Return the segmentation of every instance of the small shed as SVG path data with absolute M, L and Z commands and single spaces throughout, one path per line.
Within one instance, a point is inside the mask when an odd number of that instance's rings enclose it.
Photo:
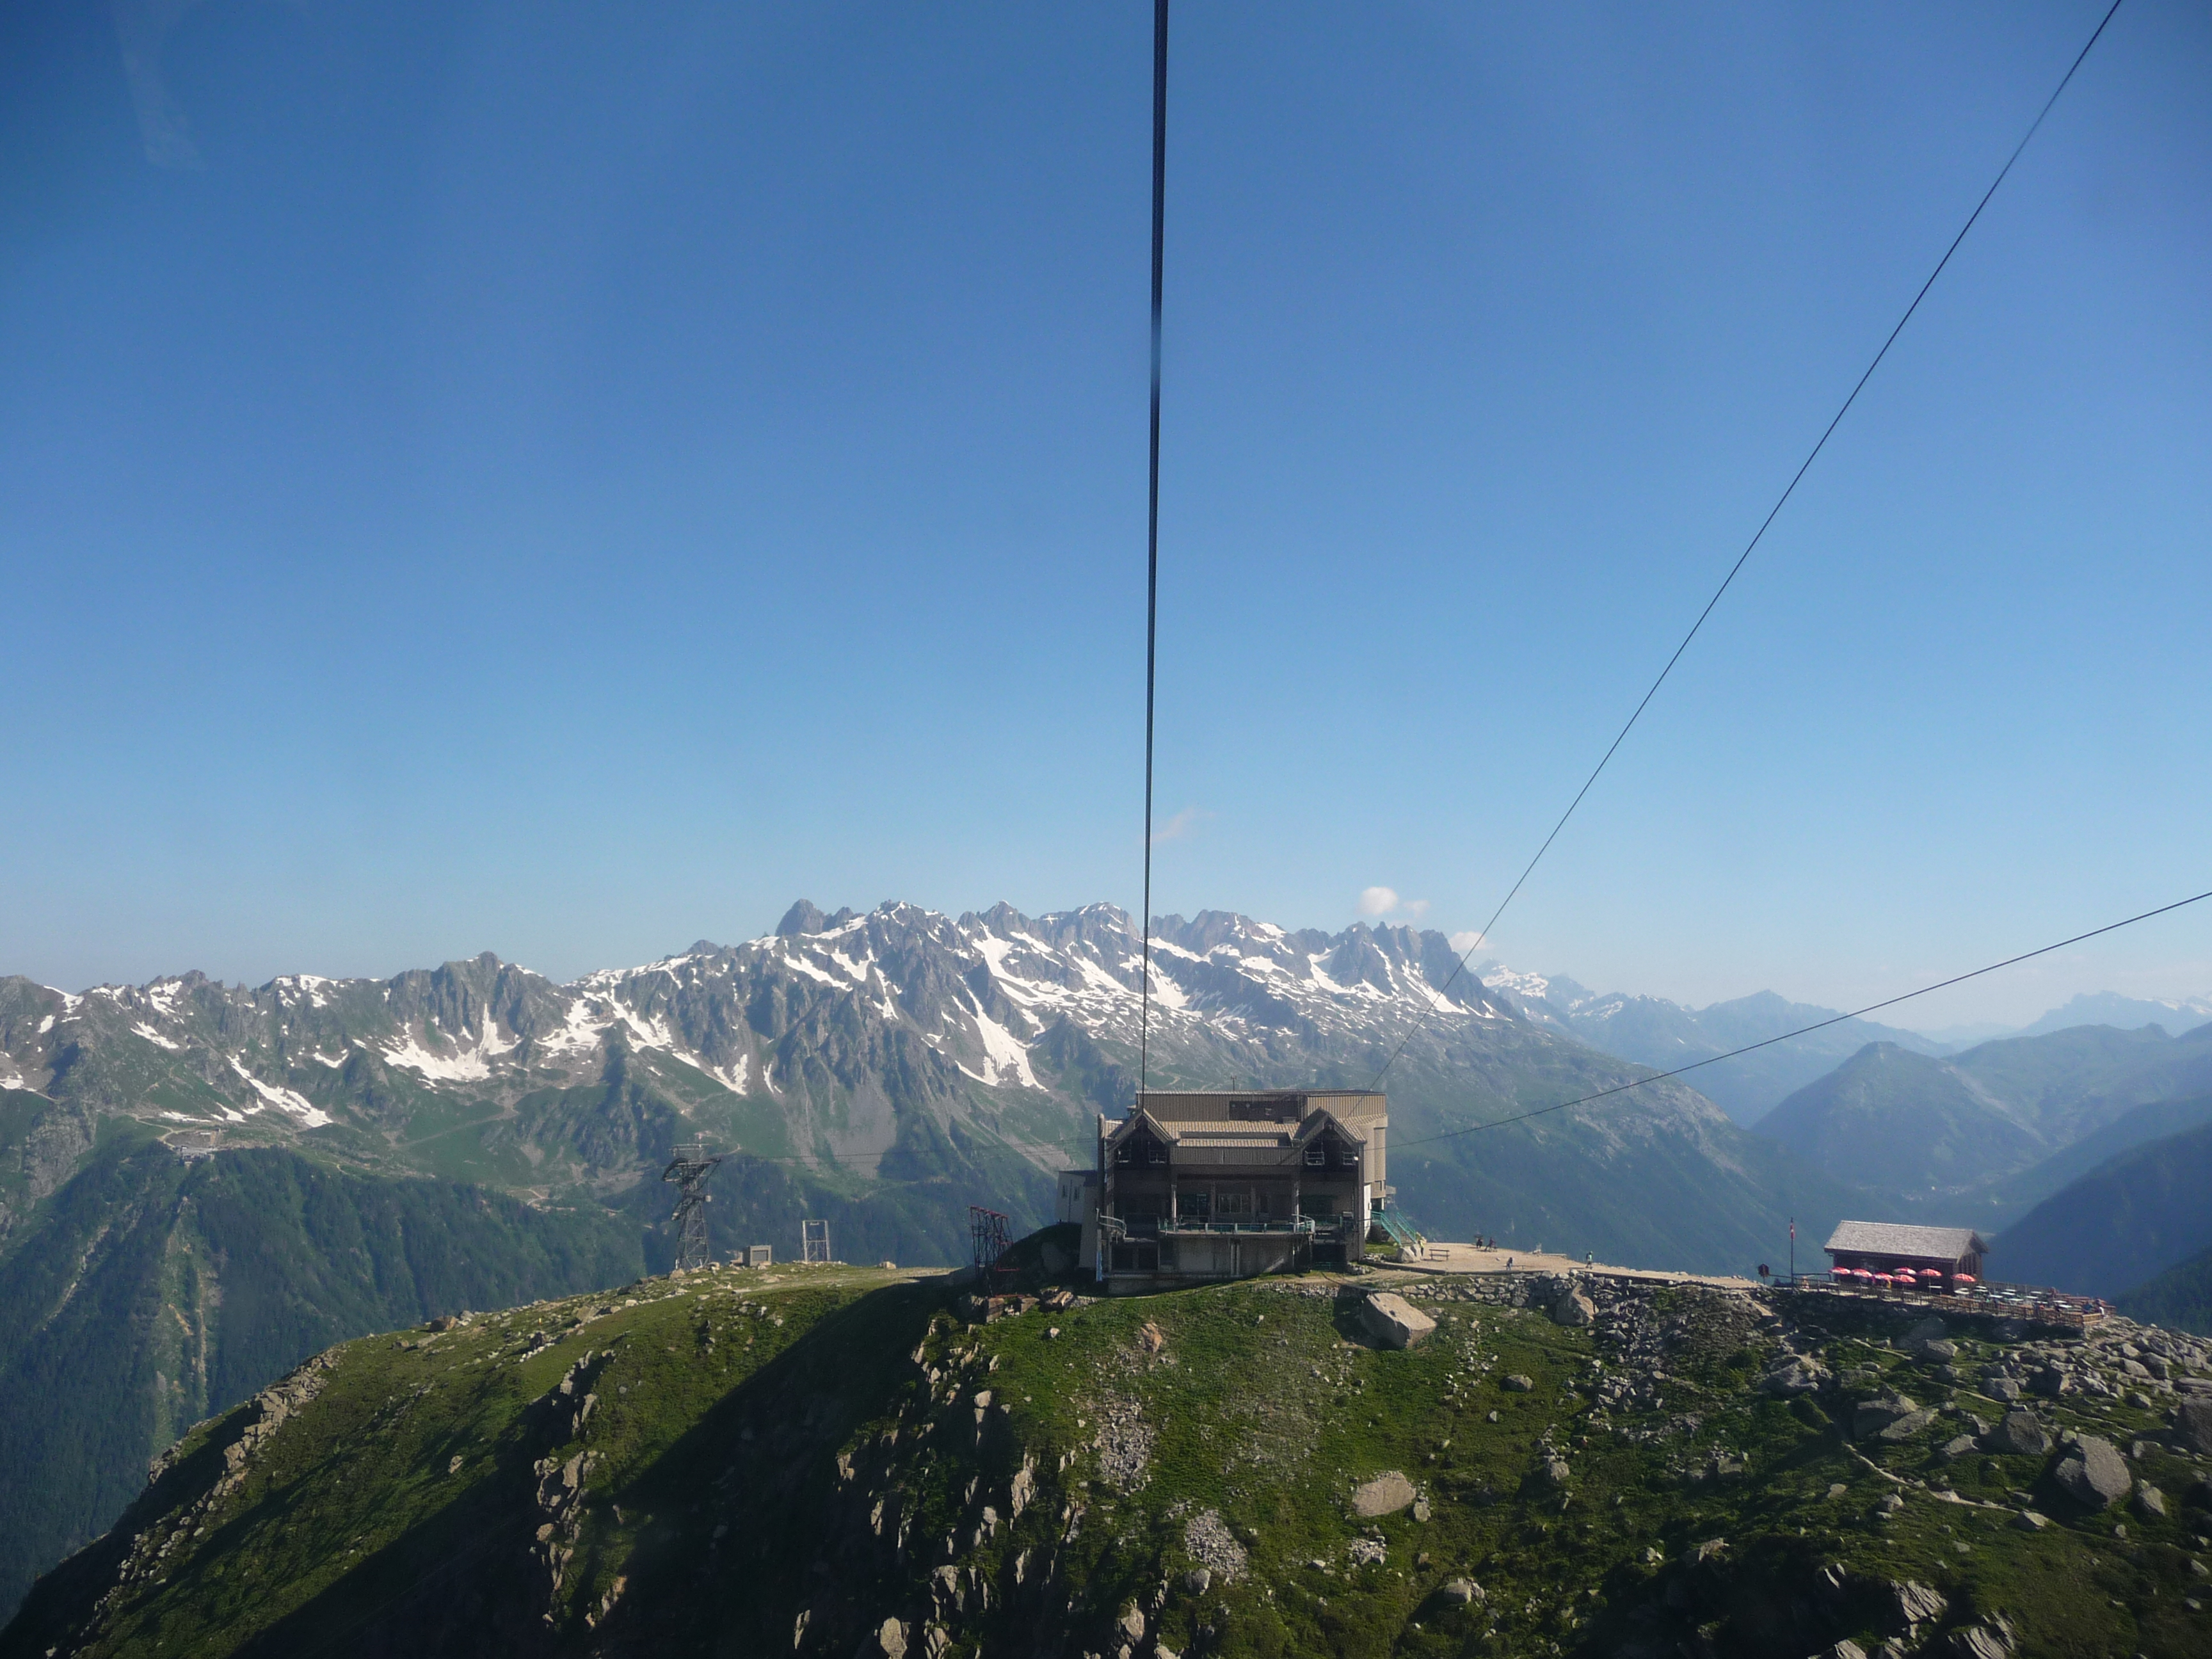
M 1824 1247 L 1834 1267 L 1889 1273 L 1935 1270 L 1949 1282 L 1964 1274 L 1981 1278 L 1984 1257 L 1989 1247 L 1972 1229 L 1846 1220 L 1839 1224 Z

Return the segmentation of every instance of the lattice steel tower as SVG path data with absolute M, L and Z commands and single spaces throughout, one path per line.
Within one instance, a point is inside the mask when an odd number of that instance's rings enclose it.
M 673 1159 L 663 1173 L 662 1180 L 678 1183 L 679 1194 L 673 1217 L 678 1236 L 675 1267 L 688 1271 L 705 1267 L 710 1259 L 705 1206 L 712 1200 L 704 1188 L 712 1173 L 723 1159 L 721 1155 L 708 1155 L 703 1144 L 694 1143 L 673 1147 Z

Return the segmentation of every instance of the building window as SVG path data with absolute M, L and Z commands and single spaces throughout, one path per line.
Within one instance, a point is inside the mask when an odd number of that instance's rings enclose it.
M 1167 1147 L 1158 1141 L 1147 1141 L 1146 1147 L 1146 1162 L 1150 1166 L 1159 1167 L 1166 1165 L 1168 1162 Z
M 1251 1194 L 1247 1191 L 1224 1190 L 1218 1194 L 1218 1212 L 1223 1218 L 1238 1218 L 1249 1216 L 1252 1209 Z
M 1305 1167 L 1318 1169 L 1326 1167 L 1328 1161 L 1328 1150 L 1324 1144 L 1317 1143 L 1308 1147 L 1303 1156 Z

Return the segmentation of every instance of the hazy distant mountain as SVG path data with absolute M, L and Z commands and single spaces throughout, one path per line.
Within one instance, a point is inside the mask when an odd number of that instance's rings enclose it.
M 1975 1195 L 2118 1122 L 2136 1107 L 2212 1091 L 2212 1025 L 2176 1040 L 2155 1027 L 2125 1032 L 2108 1027 L 2077 1027 L 2040 1036 L 2002 1039 L 1947 1058 L 1912 1054 L 1892 1044 L 1870 1045 L 1830 1074 L 1800 1091 L 1760 1122 L 1759 1129 L 1839 1179 L 1863 1183 L 1912 1205 L 1932 1202 L 1971 1207 Z
M 1662 998 L 1590 992 L 1566 976 L 1519 973 L 1492 961 L 1479 970 L 1486 986 L 1511 997 L 1515 1006 L 1534 1022 L 1573 1035 L 1595 1048 L 1661 1070 L 1668 1070 L 1835 1018 L 1838 1011 L 1790 1002 L 1768 991 L 1695 1010 Z M 1941 1054 L 1944 1046 L 1911 1032 L 1868 1021 L 1850 1020 L 1741 1056 L 1701 1067 L 1681 1080 L 1716 1101 L 1740 1124 L 1754 1124 L 1788 1095 L 1824 1074 L 1870 1042 L 1889 1042 L 1911 1053 Z
M 2118 1297 L 2212 1245 L 2212 1123 L 2135 1147 L 2095 1169 L 2045 1200 L 1994 1241 L 1988 1273 L 1999 1279 L 2051 1285 L 2085 1295 Z
M 2129 1109 L 2112 1122 L 2025 1170 L 1988 1181 L 1978 1187 L 1924 1200 L 1928 1218 L 1974 1225 L 1989 1237 L 2013 1224 L 2036 1205 L 2100 1165 L 2133 1147 L 2212 1121 L 2212 1094 L 2175 1100 L 2158 1101 Z
M 2168 1268 L 2118 1298 L 2118 1306 L 2130 1317 L 2205 1334 L 2212 1333 L 2212 1249 L 2208 1249 Z
M 2050 1011 L 2017 1033 L 2021 1036 L 2037 1036 L 2075 1026 L 2104 1025 L 2127 1030 L 2157 1024 L 2176 1037 L 2212 1021 L 2212 1002 L 2198 997 L 2170 1000 L 2130 998 L 2111 991 L 2090 994 L 2078 994 L 2061 1007 Z

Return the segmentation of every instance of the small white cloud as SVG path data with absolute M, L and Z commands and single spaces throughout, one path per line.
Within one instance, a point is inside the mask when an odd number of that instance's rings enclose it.
M 1451 934 L 1449 939 L 1449 945 L 1456 951 L 1462 955 L 1471 951 L 1483 942 L 1483 935 L 1478 931 L 1467 931 Z
M 1154 845 L 1188 838 L 1198 823 L 1214 816 L 1212 812 L 1192 806 L 1187 806 L 1170 817 L 1165 824 L 1155 830 L 1152 839 Z
M 1370 886 L 1361 892 L 1358 902 L 1358 913 L 1364 916 L 1378 917 L 1397 908 L 1400 902 L 1398 893 L 1385 886 Z
M 1423 919 L 1431 907 L 1431 902 L 1425 899 L 1406 901 L 1401 907 L 1404 915 L 1411 921 L 1418 921 Z

